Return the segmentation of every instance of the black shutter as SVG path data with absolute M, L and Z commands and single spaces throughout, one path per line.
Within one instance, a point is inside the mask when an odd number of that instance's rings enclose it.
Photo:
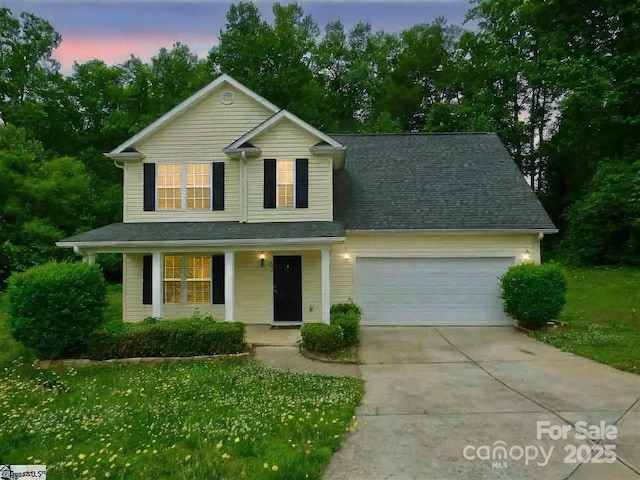
M 308 159 L 296 159 L 296 188 L 295 192 L 296 198 L 296 208 L 308 208 Z
M 276 159 L 264 159 L 264 208 L 276 208 Z
M 224 179 L 225 173 L 225 166 L 224 162 L 214 162 L 212 170 L 212 178 L 213 193 L 212 210 L 216 211 L 220 211 L 224 210 L 224 201 L 225 191 L 224 193 L 225 183 Z
M 156 167 L 155 163 L 143 163 L 143 187 L 144 191 L 143 196 L 143 211 L 155 211 L 155 191 L 156 187 L 155 185 Z
M 152 304 L 152 255 L 145 255 L 143 258 L 143 269 L 142 302 L 144 305 L 148 305 Z
M 225 304 L 225 255 L 214 255 L 212 258 L 212 279 L 213 283 L 212 290 L 212 304 Z

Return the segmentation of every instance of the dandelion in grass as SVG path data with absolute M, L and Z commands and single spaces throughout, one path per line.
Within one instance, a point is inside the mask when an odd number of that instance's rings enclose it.
M 228 453 L 224 453 L 222 456 L 223 459 L 227 459 L 231 457 L 230 456 Z
M 189 454 L 185 456 L 185 461 L 189 461 L 191 459 L 191 455 Z
M 278 471 L 279 469 L 280 468 L 276 465 L 273 465 L 271 468 L 272 471 Z
M 269 464 L 265 462 L 263 465 L 263 468 L 267 469 L 269 468 Z
M 80 460 L 84 460 L 86 457 L 86 455 L 82 453 L 80 453 L 79 455 L 78 453 L 78 457 Z

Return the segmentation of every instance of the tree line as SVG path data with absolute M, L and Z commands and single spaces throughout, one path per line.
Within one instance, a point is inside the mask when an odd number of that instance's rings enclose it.
M 397 34 L 374 30 L 364 21 L 347 31 L 340 21 L 329 22 L 323 29 L 297 4 L 273 4 L 273 21 L 267 22 L 251 1 L 231 5 L 217 44 L 202 58 L 181 43 L 162 49 L 147 62 L 133 55 L 120 65 L 109 65 L 99 59 L 74 64 L 71 75 L 63 76 L 53 54 L 63 38 L 48 21 L 29 13 L 14 14 L 7 8 L 0 9 L 0 116 L 8 125 L 0 129 L 0 278 L 30 265 L 69 254 L 55 249 L 53 242 L 61 237 L 121 219 L 121 173 L 101 156 L 224 72 L 281 107 L 285 108 L 328 133 L 496 131 L 562 232 L 552 243 L 554 254 L 570 260 L 595 264 L 640 263 L 640 10 L 638 2 L 623 0 L 585 0 L 581 2 L 548 2 L 544 0 L 472 0 L 467 18 L 478 26 L 472 30 L 449 24 L 443 18 L 415 25 Z

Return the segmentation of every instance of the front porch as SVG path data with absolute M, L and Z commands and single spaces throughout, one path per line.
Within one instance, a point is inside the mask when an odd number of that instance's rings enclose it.
M 331 249 L 345 242 L 344 228 L 337 222 L 303 221 L 297 222 L 242 223 L 234 222 L 158 222 L 113 224 L 56 242 L 58 246 L 72 249 L 90 263 L 99 253 L 123 253 L 123 320 L 140 321 L 147 317 L 184 318 L 193 315 L 196 310 L 227 321 L 238 321 L 248 324 L 298 325 L 307 322 L 329 322 L 331 299 Z
M 209 313 L 216 318 L 250 324 L 263 324 L 280 326 L 299 325 L 304 322 L 329 322 L 331 278 L 330 267 L 330 248 L 326 246 L 302 247 L 270 246 L 270 250 L 232 250 L 141 252 L 125 253 L 123 260 L 123 318 L 127 321 L 139 321 L 150 316 L 162 318 L 182 318 L 191 316 L 197 310 L 201 313 Z M 212 272 L 194 279 L 192 263 L 206 262 L 205 270 Z M 183 271 L 182 283 L 178 280 L 180 273 L 171 273 L 177 270 Z M 197 295 L 192 295 L 195 282 L 199 288 Z M 174 265 L 182 260 L 183 264 Z

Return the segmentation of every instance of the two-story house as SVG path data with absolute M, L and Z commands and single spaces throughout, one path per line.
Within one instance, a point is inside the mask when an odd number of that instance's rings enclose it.
M 106 155 L 124 172 L 124 221 L 58 241 L 59 247 L 70 247 L 90 261 L 101 252 L 123 252 L 123 317 L 132 322 L 150 316 L 170 318 L 190 316 L 196 308 L 218 318 L 249 323 L 298 324 L 302 322 L 328 322 L 331 304 L 353 300 L 364 308 L 364 324 L 504 324 L 510 321 L 502 314 L 498 277 L 512 264 L 528 259 L 539 261 L 541 236 L 556 229 L 495 134 L 326 135 L 286 110 L 282 110 L 228 76 L 223 75 Z

